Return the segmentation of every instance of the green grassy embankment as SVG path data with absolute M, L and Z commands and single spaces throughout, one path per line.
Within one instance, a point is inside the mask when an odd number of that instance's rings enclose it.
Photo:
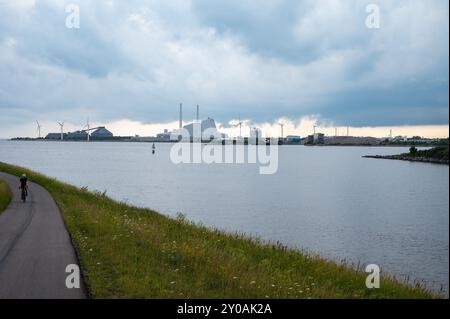
M 380 289 L 366 289 L 365 284 L 366 274 L 347 265 L 342 265 L 277 244 L 262 243 L 258 240 L 207 228 L 187 222 L 184 218 L 172 219 L 148 209 L 133 207 L 110 199 L 103 194 L 90 192 L 25 169 L 0 163 L 0 170 L 17 176 L 26 172 L 30 180 L 44 186 L 53 196 L 59 206 L 68 229 L 78 250 L 90 292 L 94 298 L 429 298 L 434 296 L 419 288 L 412 288 L 383 274 Z
M 4 180 L 0 179 L 0 213 L 2 213 L 8 206 L 12 198 L 12 194 L 10 189 L 8 185 Z

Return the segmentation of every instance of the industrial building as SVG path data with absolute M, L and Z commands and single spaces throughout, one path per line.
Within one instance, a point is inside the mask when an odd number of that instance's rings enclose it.
M 301 138 L 300 136 L 292 135 L 288 135 L 286 138 L 286 142 L 291 143 L 300 143 L 302 139 Z
M 316 133 L 312 135 L 308 135 L 306 139 L 305 144 L 324 144 L 325 140 L 324 135 L 323 133 Z
M 50 133 L 46 135 L 45 139 L 48 140 L 61 140 L 61 139 L 65 140 L 67 138 L 67 134 L 65 133 L 64 132 L 61 137 L 61 134 L 62 133 Z
M 202 140 L 211 140 L 219 138 L 225 138 L 225 134 L 220 133 L 217 129 L 216 124 L 214 119 L 208 117 L 206 120 L 198 121 L 198 120 L 183 127 L 189 134 L 189 136 L 192 138 L 197 136 L 194 136 L 194 129 L 195 125 L 198 125 L 198 129 L 201 131 L 197 133 L 197 134 L 201 132 L 201 136 Z
M 183 117 L 182 113 L 183 109 L 182 104 L 180 104 L 179 115 L 179 129 L 174 130 L 170 133 L 168 130 L 164 130 L 164 133 L 157 134 L 156 141 L 165 142 L 174 141 L 174 136 L 176 141 L 180 139 L 187 133 L 188 133 L 191 141 L 194 141 L 194 137 L 200 139 L 201 136 L 201 141 L 210 141 L 216 139 L 222 139 L 227 137 L 227 135 L 219 132 L 216 125 L 215 120 L 209 117 L 204 120 L 199 120 L 199 107 L 197 104 L 196 120 L 189 124 L 183 126 Z M 194 136 L 194 132 L 194 131 L 198 130 L 200 131 L 195 133 L 200 135 L 200 136 Z
M 63 133 L 50 133 L 44 138 L 47 140 L 66 140 L 71 141 L 94 140 L 110 140 L 114 139 L 114 135 L 108 130 L 104 127 L 98 127 L 93 129 L 85 130 L 78 130 L 73 132 Z M 94 131 L 89 134 L 90 131 Z
M 166 128 L 163 133 L 161 133 L 157 134 L 156 139 L 157 141 L 164 142 L 169 142 L 171 138 L 171 134 Z
M 100 127 L 90 134 L 90 135 L 92 139 L 96 139 L 98 140 L 105 139 L 109 139 L 113 138 L 113 133 L 112 133 L 104 127 Z
M 88 133 L 85 131 L 74 131 L 76 132 L 71 132 L 67 133 L 67 140 L 87 140 Z

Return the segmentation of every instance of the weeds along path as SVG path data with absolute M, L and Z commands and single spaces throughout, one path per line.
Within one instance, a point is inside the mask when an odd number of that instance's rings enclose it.
M 9 205 L 12 197 L 12 193 L 10 188 L 7 183 L 0 178 L 0 215 Z

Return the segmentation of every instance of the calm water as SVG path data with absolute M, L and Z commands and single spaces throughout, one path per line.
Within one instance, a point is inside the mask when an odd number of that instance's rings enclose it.
M 107 192 L 111 197 L 137 205 L 148 207 L 173 216 L 180 211 L 191 220 L 230 231 L 237 231 L 259 236 L 264 239 L 278 241 L 335 259 L 345 259 L 364 264 L 373 263 L 398 276 L 425 281 L 428 287 L 439 290 L 442 284 L 448 293 L 449 250 L 449 166 L 440 165 L 360 158 L 368 154 L 394 154 L 408 151 L 404 148 L 330 147 L 316 147 L 284 146 L 279 149 L 279 169 L 276 175 L 259 175 L 258 166 L 251 164 L 223 165 L 190 164 L 174 165 L 169 158 L 170 144 L 157 144 L 156 156 L 151 154 L 151 143 L 84 143 L 20 142 L 0 141 L 0 161 L 21 165 L 73 184 Z

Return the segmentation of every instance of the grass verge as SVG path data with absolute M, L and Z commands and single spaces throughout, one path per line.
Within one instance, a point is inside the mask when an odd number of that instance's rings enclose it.
M 53 196 L 58 205 L 78 251 L 91 295 L 95 298 L 433 298 L 432 294 L 418 287 L 410 287 L 382 273 L 381 289 L 369 289 L 365 287 L 366 274 L 360 270 L 280 245 L 263 243 L 257 239 L 231 234 L 189 223 L 181 216 L 176 219 L 169 218 L 151 210 L 134 207 L 113 200 L 100 193 L 90 192 L 16 166 L 0 163 L 0 170 L 17 176 L 26 172 L 30 180 L 44 186 Z
M 4 180 L 0 179 L 0 213 L 2 213 L 8 206 L 12 198 L 12 194 L 10 189 L 8 185 Z

